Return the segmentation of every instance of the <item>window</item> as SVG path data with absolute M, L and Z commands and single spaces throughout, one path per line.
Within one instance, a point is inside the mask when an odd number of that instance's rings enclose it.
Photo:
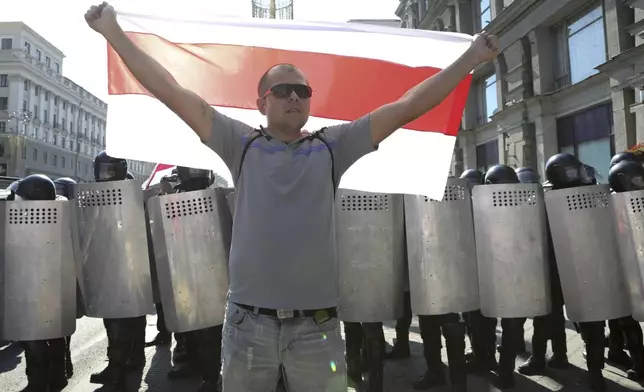
M 47 68 L 49 69 L 51 66 L 51 61 L 50 57 L 46 56 L 46 60 L 45 60 Z
M 35 127 L 33 133 L 33 137 L 38 138 L 39 136 L 39 128 L 37 127 Z
M 6 176 L 7 174 L 7 164 L 0 164 L 0 175 Z M 0 146 L 0 151 L 1 149 L 4 153 L 4 149 Z
M 75 105 L 71 105 L 71 113 L 74 114 L 76 110 L 76 106 Z
M 46 123 L 48 123 L 49 119 L 48 114 L 48 110 L 46 109 L 44 110 L 44 114 L 43 121 Z
M 38 108 L 39 109 L 37 105 L 34 105 L 33 110 L 34 119 L 38 119 L 39 117 L 39 112 Z
M 45 131 L 43 134 L 43 140 L 47 142 L 49 141 L 49 133 Z
M 30 54 L 31 52 L 31 46 L 29 42 L 25 42 L 24 45 L 24 47 L 25 53 Z
M 8 106 L 8 98 L 6 97 L 0 97 L 0 110 L 7 110 Z
M 88 114 L 89 113 L 85 112 L 85 121 L 88 121 Z
M 67 101 L 63 101 L 63 110 L 67 110 Z
M 71 150 L 73 150 L 73 141 L 71 140 L 69 140 L 69 147 L 67 147 Z
M 600 5 L 579 18 L 569 21 L 562 28 L 560 35 L 559 54 L 561 60 L 556 71 L 558 88 L 577 83 L 599 72 L 595 68 L 607 60 L 603 9 Z
M 38 155 L 38 150 L 34 148 L 32 153 L 32 157 L 34 161 L 37 161 Z
M 57 133 L 56 135 L 55 133 L 53 134 L 52 143 L 54 145 L 58 145 Z
M 8 75 L 6 74 L 1 74 L 0 77 L 0 87 L 8 87 Z
M 54 98 L 54 106 L 58 106 L 59 98 L 60 97 L 56 96 Z
M 54 127 L 58 127 L 57 116 L 55 113 L 53 116 L 53 123 Z
M 485 171 L 490 168 L 490 167 L 499 163 L 499 155 L 498 142 L 496 139 L 489 142 L 484 143 L 476 147 L 476 153 L 477 169 L 481 171 Z
M 27 147 L 25 146 L 22 147 L 21 156 L 23 160 L 26 160 L 27 158 Z
M 484 100 L 483 101 L 483 117 L 485 118 L 484 122 L 489 122 L 493 114 L 497 111 L 498 107 L 497 88 L 497 83 L 496 76 L 495 74 L 484 80 L 483 85 Z
M 0 50 L 8 50 L 12 49 L 13 43 L 13 42 L 12 38 L 2 38 L 0 42 Z
M 0 133 L 6 133 L 6 131 L 7 123 L 4 121 L 0 121 Z
M 62 130 L 66 130 L 66 123 L 65 118 L 61 118 L 61 124 Z
M 480 3 L 480 30 L 482 30 L 490 23 L 492 19 L 490 3 L 490 0 L 481 0 Z
M 61 145 L 63 148 L 67 145 L 66 140 L 66 139 L 67 138 L 63 137 L 62 136 Z
M 43 159 L 44 163 L 47 163 L 48 159 L 48 155 L 47 151 L 43 151 Z
M 45 93 L 45 101 L 48 102 L 49 100 L 50 93 L 51 92 L 47 91 Z
M 22 111 L 25 112 L 27 111 L 28 104 L 26 100 L 23 100 Z
M 4 147 L 1 143 L 0 145 L 0 157 L 4 156 L 5 152 Z M 0 175 L 6 175 L 6 171 L 3 172 L 0 168 Z
M 571 115 L 557 119 L 557 133 L 560 152 L 574 155 L 582 162 L 595 168 L 598 182 L 607 183 L 610 159 L 614 153 L 612 104 L 605 104 Z
M 55 155 L 54 153 L 52 162 L 53 166 L 57 166 L 58 161 L 57 157 L 58 158 L 56 154 Z
M 69 130 L 71 132 L 75 131 L 74 130 L 73 125 L 74 125 L 72 121 L 70 121 Z
M 39 96 L 40 90 L 40 86 L 35 86 L 35 92 L 34 90 L 35 96 Z
M 61 167 L 64 168 L 66 167 L 66 160 L 64 156 L 61 156 Z
M 40 50 L 36 49 L 36 57 L 39 63 L 40 62 L 42 61 L 42 54 Z
M 29 91 L 30 86 L 30 82 L 29 80 L 25 80 L 24 83 L 24 91 Z
M 55 67 L 57 75 L 58 74 L 60 74 L 60 65 L 59 63 L 55 63 Z

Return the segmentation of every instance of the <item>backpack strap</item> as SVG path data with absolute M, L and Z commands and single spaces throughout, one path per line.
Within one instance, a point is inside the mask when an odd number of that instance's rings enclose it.
M 260 126 L 260 129 L 255 129 L 255 134 L 249 138 L 244 147 L 242 153 L 235 182 L 235 186 L 238 186 L 239 182 L 239 178 L 241 177 L 243 162 L 244 164 L 245 157 L 249 149 L 253 142 L 259 138 L 264 136 L 263 132 L 263 127 Z
M 310 135 L 302 140 L 310 140 L 317 139 L 321 141 L 326 147 L 329 152 L 331 160 L 331 179 L 333 187 L 334 197 L 337 191 L 337 186 L 335 178 L 335 165 L 334 156 L 331 148 L 329 143 L 325 139 L 321 134 L 326 131 L 328 127 L 324 127 Z M 244 164 L 245 157 L 250 147 L 254 141 L 261 137 L 265 137 L 264 129 L 261 125 L 259 129 L 255 129 L 255 134 L 249 138 L 244 147 L 241 157 L 235 182 L 235 185 L 239 184 L 239 178 L 241 177 L 243 162 Z

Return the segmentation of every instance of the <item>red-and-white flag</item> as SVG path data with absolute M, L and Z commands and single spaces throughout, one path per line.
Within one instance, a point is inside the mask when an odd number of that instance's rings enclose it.
M 472 37 L 461 34 L 394 28 L 348 23 L 319 23 L 277 20 L 221 18 L 201 14 L 185 9 L 155 10 L 155 15 L 127 13 L 119 10 L 119 22 L 130 38 L 147 53 L 160 62 L 182 86 L 195 92 L 225 114 L 257 127 L 266 120 L 256 109 L 257 84 L 262 74 L 276 63 L 293 63 L 305 73 L 314 91 L 311 107 L 311 118 L 305 127 L 310 132 L 326 126 L 356 119 L 382 105 L 398 99 L 410 88 L 449 65 L 469 47 Z M 340 182 L 340 187 L 364 191 L 421 194 L 441 200 L 470 83 L 468 76 L 441 104 L 382 143 L 379 150 L 361 159 L 348 170 Z M 230 178 L 229 172 L 219 157 L 201 143 L 197 136 L 172 112 L 154 98 L 136 81 L 115 52 L 108 47 L 109 103 L 107 127 L 107 151 L 110 155 L 140 160 L 211 169 Z
M 142 184 L 142 189 L 147 189 L 152 186 L 158 184 L 164 176 L 168 176 L 172 174 L 172 170 L 177 166 L 165 164 L 156 164 L 152 172 L 146 181 Z

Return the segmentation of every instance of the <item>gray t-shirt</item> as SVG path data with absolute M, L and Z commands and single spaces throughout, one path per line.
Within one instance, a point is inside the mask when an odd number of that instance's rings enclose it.
M 304 310 L 337 306 L 337 252 L 334 221 L 334 192 L 331 176 L 331 156 L 326 146 L 318 139 L 308 140 L 304 137 L 291 143 L 284 143 L 267 132 L 267 136 L 256 139 L 248 149 L 243 163 L 241 176 L 235 190 L 235 207 L 232 241 L 229 264 L 230 300 L 236 303 L 273 309 Z M 356 161 L 374 150 L 370 129 L 370 118 L 368 115 L 353 122 L 330 127 L 321 134 L 333 151 L 335 170 L 333 174 L 337 185 L 343 173 Z M 252 127 L 215 111 L 211 138 L 208 144 L 225 162 L 236 180 L 244 146 L 256 133 Z

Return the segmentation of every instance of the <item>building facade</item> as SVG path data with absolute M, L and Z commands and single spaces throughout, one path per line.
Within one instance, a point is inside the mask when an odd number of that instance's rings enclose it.
M 484 169 L 500 162 L 515 167 L 525 166 L 537 169 L 543 178 L 544 167 L 549 157 L 560 152 L 570 153 L 597 170 L 599 182 L 606 183 L 611 155 L 644 141 L 644 107 L 642 90 L 644 86 L 644 48 L 641 44 L 644 30 L 644 1 L 622 0 L 401 0 L 396 12 L 402 19 L 403 27 L 474 34 L 482 30 L 499 36 L 502 53 L 495 62 L 481 66 L 473 72 L 472 85 L 453 158 L 452 175 L 459 175 L 464 169 Z
M 93 157 L 105 147 L 105 131 L 107 104 L 97 98 L 63 75 L 63 53 L 22 22 L 0 22 L 0 175 L 22 177 L 36 173 L 45 174 L 54 179 L 60 177 L 71 177 L 78 181 L 89 181 L 93 179 L 92 166 Z M 140 161 L 129 161 L 130 170 L 135 177 L 145 179 L 151 170 L 150 165 Z

